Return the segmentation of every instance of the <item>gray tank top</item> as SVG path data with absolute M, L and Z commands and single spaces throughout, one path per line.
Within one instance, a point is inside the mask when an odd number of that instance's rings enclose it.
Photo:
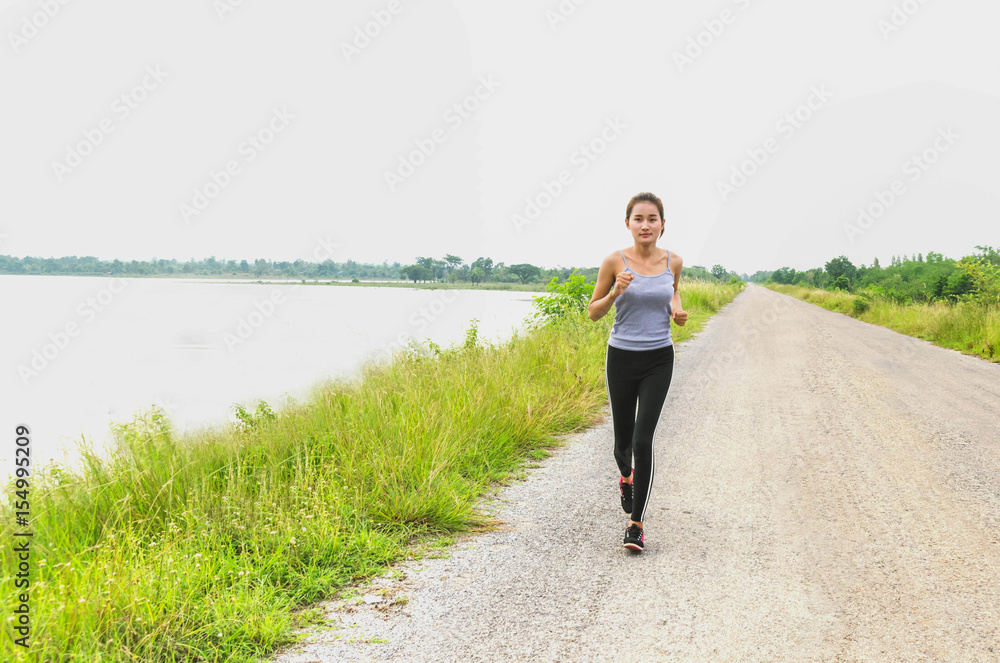
M 672 345 L 671 330 L 671 302 L 674 292 L 673 276 L 669 267 L 670 255 L 668 250 L 668 268 L 658 275 L 650 276 L 635 273 L 628 265 L 623 252 L 621 252 L 627 271 L 634 275 L 633 280 L 615 302 L 616 313 L 608 344 L 617 348 L 629 350 L 652 350 Z

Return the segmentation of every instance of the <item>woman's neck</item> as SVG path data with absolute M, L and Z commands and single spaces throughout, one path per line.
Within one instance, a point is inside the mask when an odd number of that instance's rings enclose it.
M 644 261 L 651 261 L 658 257 L 658 253 L 659 249 L 654 244 L 644 249 L 639 247 L 636 243 L 633 247 L 633 255 Z

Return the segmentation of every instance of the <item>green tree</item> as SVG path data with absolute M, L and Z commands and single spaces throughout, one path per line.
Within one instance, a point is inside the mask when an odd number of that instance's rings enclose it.
M 533 265 L 525 263 L 512 265 L 507 269 L 516 275 L 519 279 L 521 283 L 527 283 L 532 281 L 537 278 L 540 273 L 540 269 Z
M 944 297 L 945 290 L 948 282 L 948 276 L 940 272 L 934 281 L 930 289 L 930 294 L 935 298 L 939 298 Z
M 444 262 L 448 265 L 448 269 L 449 273 L 453 272 L 462 264 L 462 260 L 460 257 L 450 254 L 446 254 L 444 258 Z
M 429 257 L 417 257 L 416 263 L 426 271 L 422 273 L 424 280 L 440 280 L 443 276 L 445 262 Z
M 728 275 L 728 271 L 720 264 L 715 264 L 711 269 L 712 275 L 717 279 L 721 281 Z
M 979 252 L 979 256 L 991 264 L 996 265 L 1000 265 L 1000 249 L 989 246 L 982 246 L 978 245 L 975 247 Z
M 989 257 L 984 255 L 978 256 L 967 256 L 957 263 L 963 274 L 967 275 L 971 286 L 971 292 L 978 303 L 988 306 L 1000 306 L 1000 265 L 990 262 Z
M 407 265 L 409 266 L 402 267 L 399 271 L 400 275 L 405 279 L 411 280 L 416 283 L 419 275 L 419 271 L 420 267 L 417 265 Z
M 833 259 L 826 263 L 825 268 L 830 277 L 835 283 L 840 276 L 845 276 L 852 281 L 855 277 L 857 269 L 846 256 L 842 255 Z
M 484 280 L 486 275 L 482 267 L 478 266 L 473 267 L 470 273 L 470 279 L 473 284 L 477 285 Z
M 471 266 L 474 269 L 479 267 L 483 275 L 482 281 L 490 280 L 494 267 L 492 259 L 488 258 L 480 257 L 473 262 Z
M 772 272 L 771 279 L 775 282 L 781 284 L 791 284 L 795 282 L 796 276 L 796 271 L 793 269 L 786 266 Z
M 953 301 L 957 300 L 962 296 L 971 293 L 974 286 L 972 276 L 966 271 L 960 269 L 951 273 L 943 289 L 943 295 Z

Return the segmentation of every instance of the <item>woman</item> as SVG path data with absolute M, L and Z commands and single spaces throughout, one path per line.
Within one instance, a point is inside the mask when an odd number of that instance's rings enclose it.
M 678 289 L 683 261 L 679 255 L 655 246 L 664 231 L 662 201 L 652 193 L 639 193 L 627 205 L 625 223 L 633 238 L 633 247 L 612 253 L 602 261 L 589 309 L 590 320 L 600 320 L 615 304 L 616 312 L 606 354 L 606 387 L 611 408 L 614 431 L 614 455 L 622 477 L 619 482 L 622 509 L 631 516 L 624 538 L 624 547 L 638 552 L 644 548 L 643 519 L 647 508 L 655 470 L 653 441 L 672 376 L 674 354 L 671 333 L 671 320 L 682 326 L 687 320 Z

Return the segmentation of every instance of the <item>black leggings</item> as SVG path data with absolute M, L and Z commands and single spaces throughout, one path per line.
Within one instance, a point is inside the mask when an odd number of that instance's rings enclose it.
M 608 345 L 606 359 L 606 387 L 611 408 L 614 433 L 614 456 L 622 477 L 627 478 L 632 470 L 632 459 L 634 455 L 633 504 L 632 520 L 643 522 L 655 471 L 653 440 L 672 377 L 674 354 L 673 345 L 651 350 L 637 351 L 625 350 Z

